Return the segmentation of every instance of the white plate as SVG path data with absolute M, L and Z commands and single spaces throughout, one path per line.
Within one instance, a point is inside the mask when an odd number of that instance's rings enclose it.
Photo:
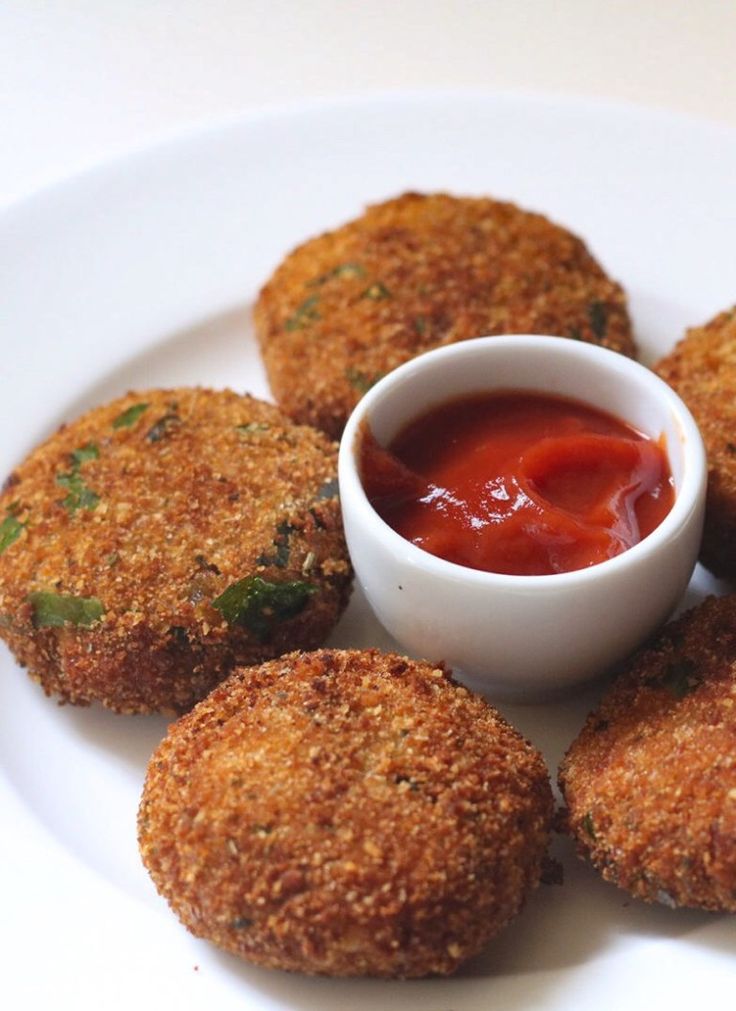
M 199 383 L 267 393 L 250 326 L 249 308 L 260 283 L 294 243 L 357 214 L 365 203 L 411 188 L 497 195 L 547 213 L 580 233 L 628 293 L 641 346 L 648 360 L 671 345 L 685 328 L 736 301 L 736 134 L 725 129 L 639 109 L 585 102 L 455 94 L 380 98 L 309 106 L 240 119 L 170 141 L 83 175 L 8 209 L 0 222 L 3 436 L 0 447 L 2 473 L 61 421 L 130 387 Z M 234 1008 L 374 1011 L 386 1007 L 426 1011 L 537 1008 L 589 1011 L 656 1004 L 679 1009 L 717 997 L 734 977 L 734 919 L 645 906 L 597 878 L 561 840 L 555 846 L 566 868 L 564 887 L 542 886 L 514 925 L 456 978 L 405 983 L 323 980 L 258 970 L 189 937 L 157 896 L 139 862 L 135 842 L 135 813 L 146 761 L 166 724 L 159 718 L 124 718 L 93 709 L 57 708 L 3 653 L 0 659 L 0 896 L 0 995 L 8 1008 Z M 544 751 L 553 771 L 596 693 L 565 704 L 505 711 Z M 341 645 L 389 644 L 357 595 L 333 640 Z M 715 584 L 699 572 L 688 594 L 692 602 Z

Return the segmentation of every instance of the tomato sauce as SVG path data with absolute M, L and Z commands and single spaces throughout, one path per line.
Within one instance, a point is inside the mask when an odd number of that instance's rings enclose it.
M 470 396 L 445 403 L 408 424 L 386 449 L 379 446 L 368 428 L 362 432 L 359 456 L 361 479 L 369 500 L 382 518 L 403 537 L 432 554 L 464 566 L 491 572 L 524 575 L 553 574 L 589 567 L 627 550 L 656 528 L 672 507 L 675 495 L 669 463 L 661 445 L 612 416 L 577 401 L 538 393 L 505 392 Z

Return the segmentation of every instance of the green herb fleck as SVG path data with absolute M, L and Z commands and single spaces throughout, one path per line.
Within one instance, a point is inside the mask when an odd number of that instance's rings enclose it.
M 57 475 L 57 483 L 68 491 L 67 496 L 63 499 L 61 504 L 73 514 L 79 508 L 94 510 L 100 501 L 99 495 L 86 485 L 81 475 L 76 470 L 69 473 Z
M 323 483 L 316 492 L 315 499 L 317 501 L 329 500 L 336 497 L 339 492 L 339 483 L 337 478 L 335 477 Z
M 112 422 L 113 429 L 117 429 L 127 427 L 132 427 L 146 410 L 150 406 L 148 402 L 141 402 L 131 406 L 118 415 Z
M 598 340 L 603 340 L 607 332 L 607 322 L 608 312 L 606 304 L 599 301 L 594 301 L 588 307 L 588 317 L 592 331 Z
M 362 292 L 361 297 L 376 301 L 392 298 L 391 292 L 381 281 L 375 282 Z
M 73 451 L 70 455 L 71 459 L 72 469 L 76 471 L 87 461 L 99 458 L 99 449 L 97 445 L 91 442 Z
M 232 929 L 238 930 L 250 928 L 253 924 L 254 921 L 252 919 L 245 917 L 237 917 L 232 921 L 231 926 Z
M 99 458 L 99 449 L 95 443 L 89 443 L 75 450 L 70 454 L 71 468 L 70 472 L 58 474 L 56 478 L 57 484 L 66 489 L 68 493 L 61 503 L 72 514 L 81 508 L 92 510 L 96 508 L 100 500 L 99 495 L 87 486 L 80 472 L 84 463 Z
M 0 628 L 8 629 L 12 628 L 12 620 L 10 615 L 4 613 L 0 613 Z
M 304 608 L 309 598 L 318 589 L 311 584 L 299 581 L 276 583 L 267 581 L 258 576 L 249 576 L 231 585 L 211 603 L 219 611 L 228 624 L 244 626 L 262 640 L 269 639 L 277 622 L 297 616 Z
M 153 443 L 159 442 L 165 438 L 181 424 L 181 419 L 175 412 L 169 412 L 156 421 L 146 434 L 147 440 Z
M 8 514 L 0 525 L 0 555 L 18 539 L 25 525 L 19 521 L 14 515 Z
M 252 423 L 243 424 L 235 426 L 237 432 L 242 435 L 247 435 L 264 432 L 270 430 L 270 424 L 262 423 L 250 422 Z
M 342 278 L 359 278 L 365 276 L 366 270 L 360 263 L 354 262 L 347 262 L 336 266 L 331 272 L 331 276 Z
M 103 604 L 95 597 L 85 598 L 45 591 L 39 591 L 29 594 L 28 598 L 33 608 L 33 623 L 35 627 L 60 627 L 66 624 L 89 627 L 101 618 L 105 612 Z
M 419 316 L 414 319 L 414 328 L 417 334 L 421 336 L 424 336 L 427 330 L 427 319 L 423 316 Z
M 597 837 L 591 812 L 587 812 L 582 819 L 582 825 L 586 833 L 590 838 L 591 840 L 595 841 Z
M 106 556 L 106 561 L 108 566 L 112 567 L 118 564 L 120 560 L 120 556 L 118 552 L 112 552 Z
M 352 262 L 347 262 L 338 265 L 325 273 L 305 283 L 307 287 L 316 287 L 322 285 L 332 278 L 360 278 L 364 277 L 366 273 L 365 269 L 360 263 Z
M 661 685 L 674 697 L 678 699 L 684 698 L 700 685 L 701 679 L 696 672 L 696 664 L 688 658 L 674 660 L 669 663 L 661 680 Z
M 345 370 L 345 376 L 348 381 L 359 393 L 364 394 L 383 377 L 384 373 L 376 373 L 372 376 L 360 370 L 350 367 Z
M 287 319 L 284 325 L 287 331 L 291 331 L 303 328 L 321 317 L 317 308 L 319 301 L 319 295 L 315 294 L 310 296 L 299 305 L 292 316 Z
M 567 335 L 569 339 L 578 341 L 582 340 L 582 335 L 581 330 L 577 327 L 572 327 Z

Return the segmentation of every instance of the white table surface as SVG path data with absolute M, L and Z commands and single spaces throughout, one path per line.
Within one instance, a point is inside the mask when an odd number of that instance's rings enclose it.
M 727 0 L 401 0 L 121 0 L 5 0 L 0 6 L 0 119 L 3 139 L 0 163 L 0 203 L 5 203 L 85 166 L 142 145 L 163 134 L 266 105 L 311 98 L 394 90 L 457 87 L 488 91 L 506 90 L 592 96 L 657 106 L 736 125 L 736 3 Z

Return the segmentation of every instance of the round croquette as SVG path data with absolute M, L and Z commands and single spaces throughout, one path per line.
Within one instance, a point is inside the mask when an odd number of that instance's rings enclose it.
M 449 973 L 475 953 L 519 911 L 528 892 L 538 884 L 554 804 L 542 757 L 482 699 L 455 683 L 443 668 L 378 651 L 322 651 L 293 654 L 252 669 L 240 669 L 174 726 L 151 760 L 138 816 L 141 854 L 158 890 L 194 934 L 262 966 L 322 974 L 413 977 Z
M 568 823 L 581 855 L 588 857 L 606 878 L 645 901 L 736 913 L 736 596 L 709 599 L 664 629 L 655 642 L 637 654 L 588 721 L 562 762 L 559 780 L 568 808 Z
M 708 480 L 704 534 L 701 549 L 701 560 L 715 575 L 736 578 L 736 307 L 718 315 L 704 326 L 690 329 L 674 350 L 655 366 L 657 373 L 675 389 L 690 409 L 700 429 L 706 447 L 708 462 Z
M 298 421 L 312 423 L 337 438 L 358 398 L 381 376 L 407 360 L 434 347 L 479 336 L 509 333 L 552 334 L 593 342 L 633 356 L 635 351 L 624 293 L 618 284 L 610 280 L 579 238 L 544 217 L 492 199 L 410 193 L 371 207 L 359 219 L 304 243 L 286 257 L 261 292 L 255 308 L 255 323 L 272 391 L 282 408 Z
M 119 712 L 186 711 L 238 664 L 256 663 L 292 649 L 320 646 L 346 605 L 351 577 L 336 494 L 336 446 L 314 429 L 296 426 L 274 406 L 228 391 L 176 389 L 132 393 L 65 426 L 38 448 L 9 476 L 0 500 L 0 634 L 46 692 L 78 705 L 96 700 Z

